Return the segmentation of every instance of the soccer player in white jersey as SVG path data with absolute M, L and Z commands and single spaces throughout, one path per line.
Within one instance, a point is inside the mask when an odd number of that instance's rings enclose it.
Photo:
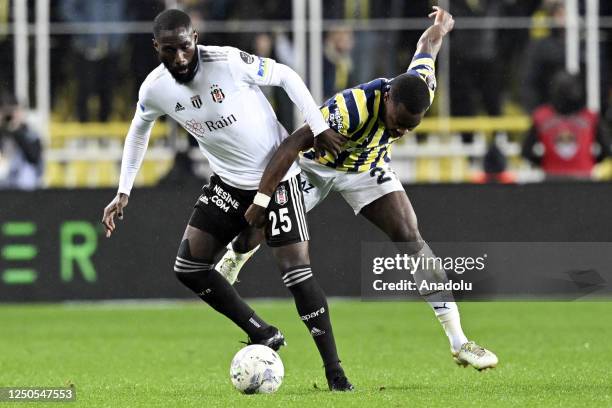
M 171 116 L 197 140 L 201 151 L 209 161 L 214 174 L 198 199 L 180 244 L 174 267 L 177 278 L 213 308 L 230 319 L 247 333 L 250 343 L 264 344 L 276 350 L 284 344 L 284 338 L 279 330 L 263 321 L 240 297 L 234 288 L 214 268 L 214 259 L 236 235 L 249 227 L 243 213 L 254 200 L 269 209 L 267 213 L 279 222 L 265 231 L 266 240 L 275 257 L 285 284 L 294 297 L 298 312 L 313 338 L 323 360 L 329 388 L 335 391 L 353 390 L 341 367 L 336 348 L 326 297 L 311 272 L 308 248 L 309 237 L 300 185 L 300 168 L 296 165 L 291 166 L 272 198 L 256 193 L 264 168 L 287 133 L 277 120 L 274 112 L 258 86 L 265 85 L 281 86 L 302 112 L 321 149 L 334 151 L 342 137 L 330 129 L 300 77 L 291 69 L 270 59 L 254 56 L 234 48 L 197 45 L 198 35 L 193 29 L 188 15 L 178 10 L 166 10 L 158 15 L 154 22 L 154 46 L 162 63 L 149 75 L 141 86 L 136 112 L 125 142 L 118 194 L 104 210 L 103 220 L 108 238 L 115 231 L 114 215 L 121 219 L 138 170 L 142 162 L 154 120 L 163 115 Z
M 319 157 L 311 150 L 312 138 L 307 127 L 302 127 L 283 142 L 269 164 L 260 182 L 259 193 L 270 194 L 289 167 L 293 166 L 299 152 L 305 151 L 298 161 L 309 184 L 303 193 L 308 211 L 324 199 L 330 191 L 338 191 L 351 206 L 356 214 L 360 214 L 386 233 L 392 241 L 404 243 L 413 256 L 435 257 L 419 232 L 416 215 L 401 183 L 390 166 L 390 151 L 393 143 L 398 140 L 408 131 L 417 127 L 433 100 L 436 86 L 434 61 L 441 46 L 443 37 L 453 28 L 454 20 L 448 12 L 436 6 L 430 16 L 435 23 L 423 33 L 418 43 L 416 53 L 407 71 L 391 80 L 380 78 L 341 92 L 327 101 L 321 109 L 331 127 L 345 136 L 345 143 L 340 153 Z M 451 292 L 421 289 L 420 294 L 430 305 L 448 337 L 453 357 L 458 364 L 482 369 L 496 367 L 498 360 L 495 354 L 467 339 L 461 327 L 459 312 Z M 234 282 L 245 257 L 230 249 L 217 266 L 230 282 Z M 422 283 L 444 283 L 448 281 L 445 270 L 438 266 L 431 269 L 418 269 L 414 275 L 420 288 Z M 265 210 L 259 203 L 255 203 L 247 210 L 246 217 L 252 225 L 262 225 L 266 223 Z M 252 255 L 248 250 L 257 243 L 257 239 L 243 236 L 237 242 L 251 242 L 241 251 Z

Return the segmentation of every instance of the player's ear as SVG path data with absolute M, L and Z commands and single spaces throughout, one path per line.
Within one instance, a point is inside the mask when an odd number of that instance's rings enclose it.
M 383 96 L 383 100 L 385 103 L 389 101 L 390 95 L 390 91 L 388 90 L 384 92 Z
M 193 40 L 196 45 L 198 44 L 198 41 L 199 37 L 198 33 L 194 30 L 193 35 Z
M 155 38 L 153 38 L 152 41 L 153 46 L 155 50 L 159 53 L 160 49 L 159 51 L 159 44 Z

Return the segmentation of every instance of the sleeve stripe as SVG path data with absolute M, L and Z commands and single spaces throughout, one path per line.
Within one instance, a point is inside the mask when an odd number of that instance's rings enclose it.
M 431 66 L 427 65 L 421 64 L 420 65 L 412 66 L 408 69 L 414 71 L 425 70 L 429 72 L 433 71 L 432 70 Z
M 413 57 L 413 61 L 419 59 L 428 59 L 433 60 L 433 58 L 431 54 L 425 53 L 418 53 L 420 54 L 415 54 Z
M 413 59 L 410 64 L 410 66 L 420 65 L 420 64 L 424 65 L 433 66 L 433 61 L 432 59 L 420 58 L 418 59 Z

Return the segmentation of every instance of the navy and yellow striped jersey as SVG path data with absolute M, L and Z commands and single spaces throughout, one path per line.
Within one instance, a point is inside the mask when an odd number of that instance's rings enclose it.
M 350 89 L 344 90 L 325 102 L 321 110 L 329 126 L 337 132 L 349 138 L 344 149 L 335 160 L 330 154 L 318 159 L 314 159 L 314 150 L 306 151 L 303 156 L 340 171 L 351 172 L 361 172 L 370 170 L 381 163 L 390 161 L 390 152 L 391 144 L 400 138 L 389 135 L 379 114 L 382 110 L 383 94 L 389 87 L 390 79 L 380 78 Z M 430 105 L 433 99 L 436 86 L 434 61 L 429 54 L 416 54 L 413 59 L 407 72 L 420 78 L 427 84 L 430 92 Z

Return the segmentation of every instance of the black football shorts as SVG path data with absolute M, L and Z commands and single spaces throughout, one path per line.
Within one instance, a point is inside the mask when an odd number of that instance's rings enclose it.
M 209 184 L 203 187 L 201 195 L 194 206 L 189 225 L 209 233 L 225 245 L 234 239 L 238 234 L 249 226 L 244 216 L 245 212 L 252 203 L 257 191 L 253 190 L 242 190 L 224 183 L 218 175 L 212 175 Z M 281 182 L 272 196 L 266 212 L 267 223 L 265 229 L 266 240 L 269 246 L 278 247 L 309 240 L 309 234 L 306 221 L 304 201 L 300 187 L 300 176 L 297 175 L 288 180 Z

